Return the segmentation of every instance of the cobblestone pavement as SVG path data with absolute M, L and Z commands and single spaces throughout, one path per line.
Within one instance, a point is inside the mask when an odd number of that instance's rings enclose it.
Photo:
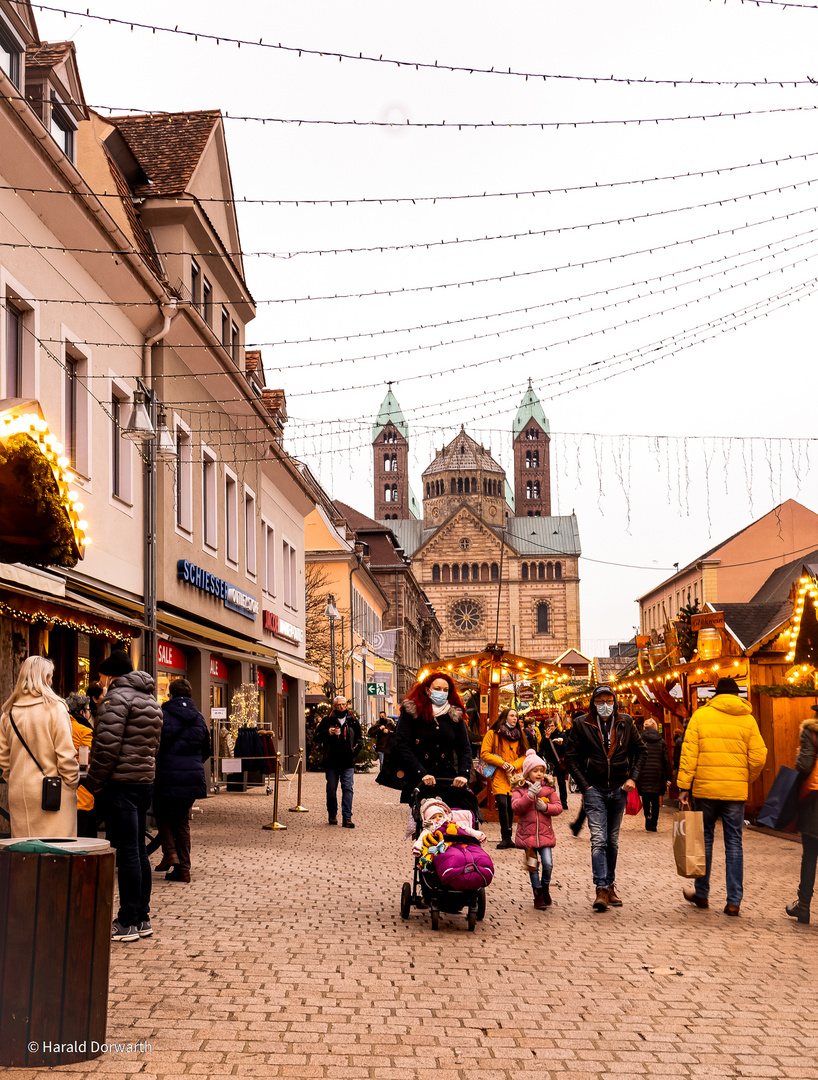
M 440 930 L 432 932 L 427 913 L 414 910 L 406 923 L 398 915 L 399 888 L 411 871 L 410 845 L 401 842 L 407 811 L 397 805 L 397 794 L 374 785 L 374 774 L 355 777 L 355 831 L 327 825 L 321 774 L 306 775 L 302 800 L 310 813 L 287 813 L 296 793 L 285 786 L 279 816 L 287 831 L 263 831 L 274 805 L 263 793 L 221 794 L 204 802 L 193 823 L 194 881 L 189 885 L 167 883 L 155 875 L 152 938 L 113 946 L 108 1044 L 148 1043 L 142 1052 L 111 1052 L 92 1062 L 62 1067 L 56 1072 L 171 1078 L 190 1075 L 401 1080 L 499 1080 L 535 1076 L 542 1080 L 617 1080 L 623 1076 L 705 1078 L 771 1077 L 818 1078 L 817 1039 L 810 1020 L 818 967 L 817 930 L 786 918 L 783 905 L 795 896 L 800 845 L 752 831 L 745 834 L 745 899 L 739 919 L 724 916 L 723 849 L 714 860 L 712 908 L 702 912 L 683 902 L 670 847 L 670 813 L 663 811 L 657 834 L 645 833 L 642 817 L 624 819 L 617 882 L 624 908 L 593 914 L 588 830 L 575 840 L 567 828 L 578 801 L 557 821 L 553 908 L 537 913 L 519 851 L 494 851 L 498 825 L 487 826 L 498 875 L 489 889 L 486 919 L 469 934 L 463 916 L 441 916 Z M 14 1077 L 46 1078 L 53 1070 L 0 1070 Z

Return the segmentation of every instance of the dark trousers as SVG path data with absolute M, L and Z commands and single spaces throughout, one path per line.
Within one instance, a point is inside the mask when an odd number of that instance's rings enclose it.
M 117 918 L 123 926 L 133 926 L 148 919 L 151 890 L 151 869 L 145 845 L 146 817 L 151 803 L 153 784 L 127 785 L 114 782 L 107 786 L 105 808 L 107 838 L 116 851 L 120 906 Z
M 818 837 L 805 834 L 802 834 L 802 855 L 800 881 L 798 893 L 801 903 L 809 906 L 813 894 L 816 874 L 816 868 L 818 864 Z
M 159 837 L 164 855 L 177 858 L 181 870 L 189 871 L 191 867 L 190 854 L 190 811 L 195 799 L 177 799 L 158 796 L 154 800 L 154 813 Z
M 558 767 L 554 769 L 554 774 L 558 787 L 560 800 L 563 810 L 567 809 L 567 790 L 566 773 L 564 769 Z
M 88 810 L 77 810 L 77 836 L 87 838 L 97 838 L 97 812 L 95 808 Z
M 495 802 L 497 807 L 501 831 L 502 840 L 512 840 L 512 835 L 513 813 L 511 807 L 511 795 L 495 795 Z
M 661 795 L 657 793 L 643 793 L 640 794 L 642 800 L 645 819 L 645 827 L 652 831 L 656 830 L 660 809 Z

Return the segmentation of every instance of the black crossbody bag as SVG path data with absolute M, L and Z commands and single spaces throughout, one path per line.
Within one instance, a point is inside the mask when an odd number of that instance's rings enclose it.
M 35 757 L 20 733 L 13 719 L 13 711 L 9 710 L 9 718 L 15 733 L 25 749 L 43 775 L 41 808 L 45 811 L 59 811 L 61 806 L 61 793 L 62 783 L 60 777 L 50 777 L 46 775 L 44 770 Z

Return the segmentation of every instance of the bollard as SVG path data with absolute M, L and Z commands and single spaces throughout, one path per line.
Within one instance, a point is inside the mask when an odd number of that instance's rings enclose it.
M 285 830 L 287 827 L 279 823 L 277 819 L 278 807 L 279 780 L 280 770 L 280 752 L 276 752 L 276 757 L 274 783 L 274 796 L 273 821 L 266 825 L 262 826 L 263 829 L 270 830 Z
M 302 784 L 303 766 L 303 748 L 299 748 L 299 760 L 297 766 L 298 777 L 297 796 L 297 806 L 289 808 L 289 812 L 309 812 L 308 809 L 301 805 Z

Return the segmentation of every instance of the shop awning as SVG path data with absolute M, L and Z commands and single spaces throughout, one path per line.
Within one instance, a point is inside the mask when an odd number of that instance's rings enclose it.
M 0 581 L 0 613 L 19 618 L 25 622 L 52 624 L 92 635 L 101 636 L 116 641 L 130 637 L 132 630 L 142 628 L 143 624 L 87 600 L 78 601 L 68 596 L 59 597 Z
M 277 659 L 277 665 L 283 673 L 291 678 L 304 680 L 310 682 L 317 682 L 320 677 L 319 670 L 300 659 L 282 655 L 278 652 Z
M 261 663 L 267 666 L 276 666 L 270 662 L 279 660 L 277 651 L 268 647 L 167 612 L 160 609 L 157 614 L 158 630 L 175 641 L 184 644 L 209 647 L 229 659 L 242 660 L 257 664 Z

